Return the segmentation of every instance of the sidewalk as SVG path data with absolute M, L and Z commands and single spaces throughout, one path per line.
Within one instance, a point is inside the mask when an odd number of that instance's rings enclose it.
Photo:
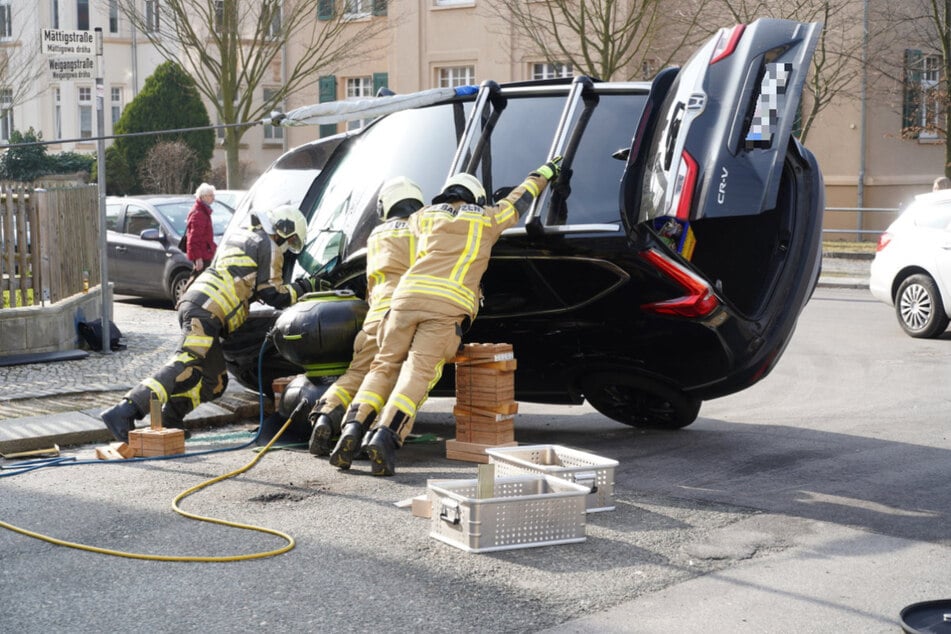
M 91 352 L 87 358 L 79 360 L 0 367 L 0 454 L 61 446 L 96 443 L 108 443 L 114 440 L 99 418 L 99 412 L 117 402 L 126 391 L 161 365 L 174 351 L 178 338 L 174 312 L 163 313 L 161 323 L 148 323 L 135 312 L 139 307 L 116 303 L 113 319 L 123 333 L 128 349 L 110 354 Z M 215 427 L 258 418 L 259 397 L 231 380 L 223 398 L 203 404 L 185 418 L 188 429 Z M 871 257 L 867 254 L 837 254 L 824 257 L 819 287 L 868 288 L 868 274 Z M 148 417 L 139 424 L 148 425 Z

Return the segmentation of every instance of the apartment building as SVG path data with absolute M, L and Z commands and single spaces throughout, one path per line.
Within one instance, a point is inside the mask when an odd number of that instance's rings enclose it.
M 316 4 L 315 22 L 330 18 L 332 9 L 343 13 L 356 30 L 366 20 L 384 21 L 388 28 L 378 36 L 355 47 L 353 56 L 332 68 L 325 68 L 309 86 L 289 96 L 282 107 L 286 110 L 318 102 L 374 96 L 383 87 L 401 94 L 435 87 L 477 84 L 489 78 L 501 82 L 574 75 L 575 70 L 566 64 L 552 64 L 532 48 L 515 24 L 493 10 L 485 0 L 322 0 Z M 820 112 L 805 142 L 817 156 L 825 176 L 829 207 L 897 207 L 927 188 L 944 169 L 944 139 L 931 133 L 904 138 L 901 131 L 917 116 L 920 122 L 938 115 L 941 105 L 903 111 L 902 95 L 912 91 L 928 94 L 943 79 L 933 54 L 935 43 L 906 40 L 907 50 L 866 50 L 867 54 L 892 56 L 896 71 L 891 79 L 879 75 L 864 84 L 864 100 L 858 83 Z M 0 41 L 0 47 L 20 46 L 41 28 L 80 30 L 102 27 L 106 51 L 105 92 L 106 132 L 155 66 L 162 61 L 142 33 L 134 34 L 112 0 L 38 0 L 0 0 Z M 0 137 L 12 129 L 37 128 L 45 138 L 81 139 L 53 146 L 52 150 L 93 151 L 94 143 L 81 141 L 94 135 L 94 81 L 55 79 L 47 68 L 38 83 L 42 87 L 30 101 L 12 105 L 7 92 L 0 86 Z M 331 126 L 282 129 L 265 126 L 252 127 L 242 138 L 241 160 L 252 179 L 286 149 L 331 133 L 355 128 L 367 122 L 354 121 Z M 262 95 L 280 85 L 284 73 L 295 64 L 307 42 L 293 40 L 286 47 L 282 68 L 275 68 L 269 84 L 257 87 Z M 829 215 L 828 226 L 858 227 L 855 216 Z M 142 10 L 161 17 L 163 0 L 142 0 Z M 881 217 L 866 216 L 860 227 L 875 229 Z M 217 150 L 212 164 L 223 164 L 223 150 Z M 862 29 L 860 12 L 849 27 Z M 863 72 L 858 64 L 851 71 L 857 79 Z M 885 5 L 884 0 L 862 0 L 873 5 Z M 214 109 L 208 103 L 210 116 L 215 121 Z

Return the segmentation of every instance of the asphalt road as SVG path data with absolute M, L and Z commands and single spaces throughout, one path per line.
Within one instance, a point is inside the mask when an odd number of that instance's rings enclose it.
M 475 465 L 445 460 L 442 442 L 409 445 L 400 452 L 397 478 L 373 479 L 362 462 L 347 474 L 300 450 L 271 452 L 251 471 L 188 497 L 180 505 L 188 512 L 281 530 L 297 540 L 294 550 L 275 557 L 228 563 L 173 563 L 117 558 L 58 546 L 0 530 L 0 630 L 23 632 L 93 632 L 270 631 L 597 632 L 707 631 L 712 632 L 896 632 L 900 608 L 914 602 L 951 596 L 948 583 L 951 456 L 947 417 L 951 373 L 946 360 L 951 337 L 922 341 L 904 336 L 891 311 L 861 290 L 817 289 L 784 356 L 771 375 L 745 392 L 704 404 L 696 423 L 678 432 L 639 431 L 611 422 L 587 407 L 522 406 L 515 425 L 519 443 L 559 443 L 618 460 L 614 511 L 587 515 L 585 543 L 471 555 L 430 538 L 429 523 L 393 503 L 425 492 L 427 479 L 474 478 Z M 271 550 L 285 545 L 278 537 L 188 520 L 168 507 L 178 492 L 247 464 L 255 454 L 245 449 L 184 459 L 128 465 L 102 464 L 46 469 L 0 480 L 0 520 L 73 542 L 142 553 L 227 556 Z M 452 438 L 451 399 L 432 399 L 421 414 L 416 431 Z M 190 449 L 237 442 L 222 430 L 190 442 Z

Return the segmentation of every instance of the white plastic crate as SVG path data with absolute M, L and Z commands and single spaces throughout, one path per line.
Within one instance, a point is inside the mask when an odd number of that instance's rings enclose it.
M 428 481 L 427 492 L 431 505 L 431 537 L 470 552 L 477 553 L 580 542 L 586 540 L 584 499 L 588 492 L 586 487 L 553 477 L 532 474 L 495 479 L 493 497 L 477 498 L 478 479 Z
M 586 511 L 591 512 L 615 510 L 613 499 L 614 485 L 614 472 L 619 463 L 615 460 L 558 445 L 527 445 L 523 446 L 486 448 L 485 452 L 489 457 L 489 462 L 495 464 L 497 478 L 522 474 L 537 474 L 554 476 L 589 487 L 589 492 L 586 501 Z

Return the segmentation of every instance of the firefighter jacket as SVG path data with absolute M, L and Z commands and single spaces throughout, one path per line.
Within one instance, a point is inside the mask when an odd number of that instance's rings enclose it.
M 260 300 L 278 309 L 296 303 L 298 294 L 293 285 L 283 284 L 283 253 L 260 225 L 247 228 L 242 228 L 228 236 L 219 247 L 215 259 L 188 288 L 182 300 L 194 303 L 206 309 L 221 321 L 225 333 L 232 333 L 243 324 L 247 317 L 250 300 Z
M 370 308 L 363 323 L 367 324 L 379 321 L 390 307 L 391 298 L 401 277 L 415 260 L 416 254 L 416 238 L 410 230 L 406 219 L 398 218 L 377 226 L 370 234 L 367 244 L 367 301 Z
M 440 315 L 465 315 L 474 320 L 479 308 L 481 279 L 488 266 L 491 249 L 504 230 L 515 225 L 521 216 L 549 183 L 545 177 L 532 173 L 504 199 L 495 206 L 481 206 L 459 202 L 436 204 L 417 211 L 409 219 L 409 227 L 418 240 L 416 260 L 403 277 L 391 301 L 392 308 L 429 310 Z

